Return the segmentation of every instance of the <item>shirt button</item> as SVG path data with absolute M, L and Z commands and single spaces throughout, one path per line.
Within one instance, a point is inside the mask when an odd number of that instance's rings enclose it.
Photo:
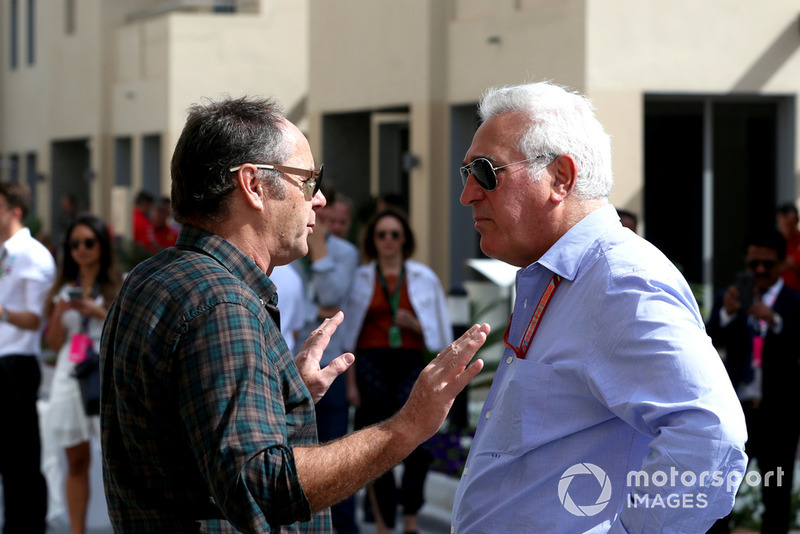
M 456 533 L 455 532 L 455 528 L 452 524 L 450 530 L 450 532 L 452 534 Z
M 486 419 L 490 419 L 491 413 L 491 411 L 487 411 L 486 415 L 485 416 Z
M 467 476 L 469 471 L 469 468 L 467 467 L 465 467 L 463 471 L 463 476 Z
M 507 364 L 511 364 L 513 361 L 513 357 L 511 357 L 509 356 L 506 361 L 507 361 Z

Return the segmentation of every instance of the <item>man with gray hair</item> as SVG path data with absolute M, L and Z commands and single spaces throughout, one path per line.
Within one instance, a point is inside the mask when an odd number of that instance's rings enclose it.
M 623 228 L 608 198 L 612 184 L 610 139 L 595 116 L 589 100 L 548 82 L 490 90 L 480 103 L 481 124 L 466 155 L 461 174 L 464 186 L 460 202 L 471 207 L 482 250 L 488 255 L 519 267 L 513 316 L 504 337 L 506 349 L 486 401 L 455 499 L 452 533 L 545 532 L 549 534 L 585 532 L 702 532 L 730 510 L 747 461 L 743 451 L 746 434 L 741 408 L 718 355 L 704 329 L 703 317 L 685 280 L 664 255 L 645 240 Z

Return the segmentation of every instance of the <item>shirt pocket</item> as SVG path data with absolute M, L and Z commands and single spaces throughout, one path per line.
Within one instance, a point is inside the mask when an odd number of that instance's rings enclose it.
M 494 440 L 495 449 L 499 452 L 517 455 L 538 446 L 543 422 L 547 413 L 552 371 L 552 366 L 518 358 L 510 366 L 502 395 L 498 395 L 498 402 L 492 410 L 490 417 L 491 422 L 490 440 Z

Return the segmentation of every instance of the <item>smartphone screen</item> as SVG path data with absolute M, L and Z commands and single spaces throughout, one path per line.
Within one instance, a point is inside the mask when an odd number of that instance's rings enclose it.
M 739 292 L 739 300 L 741 304 L 741 309 L 746 313 L 752 305 L 754 293 L 754 279 L 752 273 L 742 271 L 737 274 L 737 278 L 736 285 Z

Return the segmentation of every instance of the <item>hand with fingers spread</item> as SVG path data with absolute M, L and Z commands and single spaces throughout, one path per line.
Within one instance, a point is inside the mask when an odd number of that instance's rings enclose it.
M 362 487 L 401 461 L 438 430 L 447 415 L 456 395 L 480 372 L 484 364 L 480 359 L 470 362 L 478 350 L 485 342 L 490 329 L 488 324 L 474 326 L 440 353 L 420 374 L 405 405 L 394 417 L 357 431 L 337 440 L 311 447 L 294 447 L 294 454 L 301 484 L 313 510 L 323 509 Z M 323 324 L 322 331 L 330 326 Z
M 408 400 L 396 417 L 414 430 L 419 431 L 423 442 L 436 432 L 444 421 L 456 396 L 483 369 L 484 361 L 479 359 L 470 364 L 472 358 L 485 341 L 490 329 L 488 324 L 473 326 L 465 333 L 441 352 L 421 373 L 412 390 Z
M 334 359 L 330 364 L 323 368 L 320 367 L 320 361 L 324 350 L 333 334 L 341 323 L 344 317 L 341 311 L 330 318 L 323 321 L 319 328 L 313 331 L 303 345 L 295 358 L 295 363 L 305 384 L 311 395 L 314 402 L 318 402 L 325 394 L 333 381 L 351 365 L 355 359 L 352 353 L 345 353 Z

